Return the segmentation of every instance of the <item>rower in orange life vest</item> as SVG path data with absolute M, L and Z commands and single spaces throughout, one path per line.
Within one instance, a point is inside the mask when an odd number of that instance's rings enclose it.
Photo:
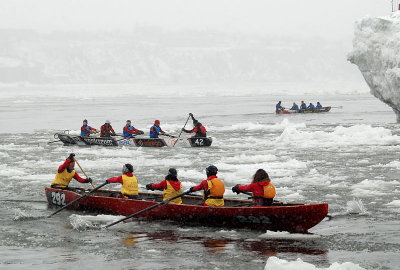
M 177 170 L 174 168 L 170 168 L 167 175 L 164 180 L 159 183 L 155 184 L 147 184 L 146 187 L 147 190 L 163 190 L 163 201 L 181 194 L 182 185 L 180 181 L 178 180 L 177 175 Z M 182 202 L 182 198 L 180 197 L 169 202 L 172 203 L 177 204 L 181 204 Z
M 253 182 L 249 185 L 237 185 L 232 188 L 232 191 L 238 194 L 241 192 L 253 192 L 253 200 L 254 206 L 266 206 L 271 205 L 276 194 L 275 186 L 269 181 L 271 181 L 266 171 L 262 169 L 256 171 L 253 177 Z
M 225 191 L 225 187 L 222 181 L 218 179 L 216 175 L 218 170 L 216 166 L 211 165 L 206 168 L 207 179 L 202 181 L 199 185 L 190 188 L 190 192 L 196 192 L 194 191 L 204 190 L 204 206 L 224 206 L 224 201 L 223 196 Z
M 74 159 L 75 155 L 74 153 L 71 153 L 64 163 L 60 166 L 59 167 L 56 175 L 51 185 L 52 188 L 56 188 L 67 189 L 69 184 L 72 179 L 73 178 L 77 180 L 78 182 L 83 183 L 91 183 L 92 179 L 90 178 L 84 179 L 79 176 L 74 169 L 75 163 Z
M 122 197 L 122 196 L 129 199 L 138 199 L 138 182 L 137 178 L 133 174 L 133 166 L 130 164 L 124 164 L 122 170 L 122 176 L 114 177 L 107 180 L 106 179 L 106 183 L 118 183 L 122 184 L 121 191 L 122 192 L 115 197 Z
M 131 120 L 127 120 L 126 122 L 126 126 L 123 129 L 123 134 L 124 138 L 130 138 L 134 136 L 132 135 L 139 135 L 143 134 L 143 131 L 139 130 L 135 128 L 131 125 Z
M 88 136 L 93 133 L 98 133 L 98 130 L 90 126 L 88 126 L 88 123 L 86 119 L 84 119 L 83 122 L 83 124 L 81 128 L 81 136 Z
M 195 131 L 195 135 L 192 137 L 206 137 L 206 128 L 199 122 L 194 118 L 192 113 L 189 113 L 189 114 L 193 121 L 193 126 L 195 127 L 191 130 L 187 130 L 183 128 L 182 129 L 183 132 L 190 133 L 194 133 Z
M 116 136 L 116 135 L 111 125 L 109 120 L 106 120 L 105 124 L 101 126 L 100 131 L 100 137 L 105 137 Z

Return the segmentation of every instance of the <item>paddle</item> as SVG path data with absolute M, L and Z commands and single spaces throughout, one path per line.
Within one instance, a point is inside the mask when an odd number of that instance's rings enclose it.
M 334 107 L 336 106 L 331 106 L 331 108 L 335 108 L 342 109 L 344 107 L 342 106 L 338 106 Z
M 105 182 L 104 183 L 98 186 L 89 192 L 82 196 L 76 199 L 64 206 L 48 216 L 47 216 L 48 218 L 56 214 L 66 208 L 78 201 L 84 198 L 89 196 L 89 195 L 95 191 L 96 191 L 105 185 L 109 183 Z
M 173 138 L 177 138 L 175 136 L 165 133 L 163 134 L 159 134 L 161 135 Z
M 258 196 L 254 196 L 252 193 L 240 191 L 240 193 L 246 194 L 247 195 L 251 197 L 248 199 L 253 198 L 258 199 L 262 199 L 263 197 Z M 273 202 L 278 203 L 280 203 L 280 201 L 273 200 Z
M 86 178 L 90 178 L 88 176 L 81 166 L 78 162 L 75 157 L 73 158 L 76 163 L 80 168 L 86 177 Z M 94 184 L 91 182 L 92 187 L 95 188 Z
M 181 130 L 181 131 L 177 139 L 173 145 L 173 148 L 180 137 L 183 131 L 183 130 L 185 127 L 190 117 L 190 113 L 182 129 Z
M 133 214 L 119 220 L 110 224 L 106 225 L 105 228 L 108 228 L 123 221 L 136 216 L 152 209 L 169 203 L 171 201 L 175 199 L 191 193 L 191 191 L 189 190 L 185 192 L 184 192 L 181 194 L 168 199 L 160 203 L 156 204 L 144 209 L 137 212 Z

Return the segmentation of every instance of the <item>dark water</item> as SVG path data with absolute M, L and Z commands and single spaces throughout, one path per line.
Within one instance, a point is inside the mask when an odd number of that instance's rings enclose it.
M 272 256 L 291 261 L 299 258 L 318 267 L 327 267 L 335 262 L 353 262 L 367 269 L 398 269 L 400 245 L 399 201 L 400 197 L 400 160 L 398 154 L 400 147 L 400 129 L 391 110 L 369 96 L 310 97 L 309 100 L 320 100 L 323 105 L 342 106 L 326 114 L 277 116 L 272 113 L 276 97 L 219 97 L 212 99 L 201 97 L 194 99 L 185 97 L 161 99 L 136 98 L 136 106 L 130 107 L 130 99 L 117 97 L 109 99 L 105 102 L 116 109 L 104 112 L 104 101 L 97 99 L 88 100 L 45 98 L 39 102 L 33 97 L 20 104 L 13 99 L 1 100 L 2 113 L 1 126 L 8 128 L 0 133 L 0 213 L 0 269 L 71 269 L 82 267 L 89 269 L 237 269 L 263 269 L 268 258 Z M 210 164 L 216 165 L 227 188 L 226 197 L 234 197 L 230 188 L 236 184 L 249 183 L 252 175 L 258 168 L 267 169 L 277 189 L 277 199 L 286 202 L 328 202 L 333 220 L 325 220 L 310 230 L 312 236 L 193 226 L 189 227 L 169 222 L 133 222 L 119 225 L 106 230 L 97 227 L 119 218 L 110 216 L 89 217 L 95 213 L 64 211 L 51 218 L 44 218 L 54 210 L 46 204 L 43 188 L 51 183 L 58 167 L 71 152 L 75 152 L 78 161 L 98 186 L 106 179 L 120 174 L 122 164 L 129 162 L 133 164 L 141 189 L 148 183 L 162 181 L 169 167 L 176 167 L 185 189 L 198 183 L 205 178 L 204 168 Z M 214 140 L 212 147 L 205 149 L 188 148 L 183 145 L 163 149 L 137 148 L 67 147 L 58 143 L 46 144 L 57 130 L 72 129 L 71 133 L 78 132 L 82 118 L 88 118 L 90 124 L 98 128 L 105 119 L 110 119 L 115 129 L 120 129 L 127 118 L 131 119 L 136 127 L 147 132 L 154 119 L 160 119 L 163 129 L 176 135 L 186 120 L 188 112 L 193 112 L 208 129 Z M 287 97 L 283 102 L 287 104 L 304 97 Z M 66 103 L 74 103 L 77 109 L 72 110 Z M 107 186 L 118 190 L 118 184 Z M 73 186 L 85 186 L 74 181 Z

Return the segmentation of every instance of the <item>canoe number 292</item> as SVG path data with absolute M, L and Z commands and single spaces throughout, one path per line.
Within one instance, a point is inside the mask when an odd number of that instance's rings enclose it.
M 60 193 L 58 192 L 52 191 L 51 196 L 51 200 L 53 204 L 60 205 L 66 205 L 65 199 L 65 195 L 64 193 Z
M 241 223 L 245 223 L 262 224 L 272 224 L 272 223 L 269 217 L 265 216 L 248 216 L 238 215 L 234 217 Z

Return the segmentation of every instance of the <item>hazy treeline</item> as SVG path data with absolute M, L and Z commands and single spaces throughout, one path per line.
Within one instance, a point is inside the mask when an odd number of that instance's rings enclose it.
M 131 83 L 156 82 L 183 83 L 264 82 L 292 82 L 357 80 L 357 74 L 346 60 L 347 47 L 339 42 L 331 42 L 318 38 L 297 38 L 245 35 L 236 35 L 210 31 L 166 31 L 157 27 L 138 27 L 129 32 L 95 31 L 77 31 L 71 32 L 57 31 L 49 33 L 44 33 L 28 30 L 0 29 L 0 83 L 30 82 L 39 84 L 54 83 Z

